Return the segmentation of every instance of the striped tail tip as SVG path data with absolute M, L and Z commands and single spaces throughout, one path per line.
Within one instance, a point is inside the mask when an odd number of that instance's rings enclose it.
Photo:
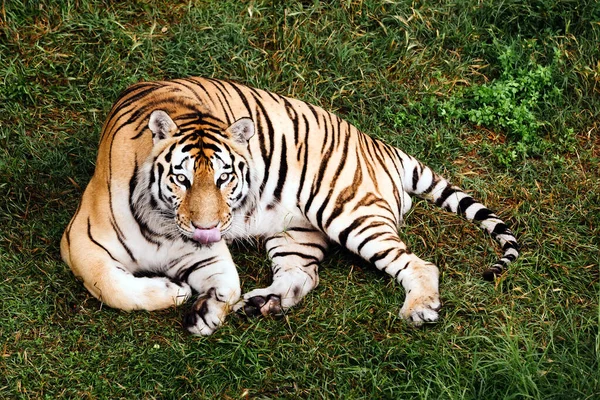
M 499 265 L 496 264 L 483 272 L 483 279 L 486 281 L 492 282 L 503 273 L 504 269 Z
M 489 281 L 493 281 L 503 273 L 511 262 L 515 261 L 519 254 L 519 247 L 517 243 L 513 240 L 505 243 L 504 248 L 505 252 L 503 257 L 496 262 L 493 266 L 484 271 L 483 276 L 484 280 Z

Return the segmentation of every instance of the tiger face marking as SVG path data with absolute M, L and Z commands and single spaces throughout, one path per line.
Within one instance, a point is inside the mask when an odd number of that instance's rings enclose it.
M 240 206 L 248 195 L 250 183 L 245 179 L 249 174 L 248 166 L 244 156 L 246 143 L 254 134 L 254 124 L 247 118 L 241 119 L 225 129 L 216 127 L 210 130 L 196 127 L 188 131 L 180 130 L 167 113 L 161 110 L 156 110 L 151 114 L 148 127 L 152 131 L 154 147 L 154 160 L 150 174 L 149 187 L 153 203 L 167 216 L 172 213 L 181 234 L 203 244 L 209 244 L 221 240 L 222 234 L 227 232 L 232 223 L 232 210 Z

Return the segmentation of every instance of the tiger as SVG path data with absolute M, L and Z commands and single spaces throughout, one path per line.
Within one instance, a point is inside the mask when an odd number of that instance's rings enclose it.
M 127 88 L 113 105 L 102 128 L 95 171 L 61 240 L 61 257 L 94 297 L 110 307 L 126 310 L 155 310 L 183 304 L 196 292 L 198 297 L 184 314 L 183 327 L 194 335 L 211 335 L 232 311 L 249 316 L 280 316 L 303 299 L 319 283 L 318 268 L 332 242 L 361 257 L 404 287 L 405 297 L 399 315 L 414 327 L 438 321 L 441 306 L 438 267 L 412 253 L 398 235 L 405 214 L 411 209 L 413 197 L 423 199 L 480 225 L 502 247 L 502 257 L 483 272 L 483 279 L 493 281 L 520 255 L 517 240 L 506 224 L 488 208 L 408 153 L 367 135 L 342 118 L 315 105 L 231 81 L 200 77 L 138 83 Z M 271 285 L 242 294 L 239 275 L 227 245 L 233 241 L 260 239 L 271 261 Z

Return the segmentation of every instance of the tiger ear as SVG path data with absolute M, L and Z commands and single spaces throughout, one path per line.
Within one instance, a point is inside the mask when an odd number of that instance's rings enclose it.
M 247 144 L 248 140 L 255 134 L 255 125 L 252 119 L 245 117 L 238 120 L 231 125 L 227 130 L 231 137 L 237 142 L 243 144 Z
M 154 144 L 162 140 L 172 136 L 178 130 L 177 126 L 171 118 L 165 111 L 161 110 L 154 110 L 150 116 L 148 127 L 152 131 Z

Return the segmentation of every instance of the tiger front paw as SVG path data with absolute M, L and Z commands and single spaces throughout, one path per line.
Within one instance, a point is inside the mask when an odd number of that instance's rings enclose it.
M 206 336 L 211 335 L 222 323 L 230 310 L 230 306 L 228 302 L 222 301 L 217 298 L 215 289 L 211 289 L 208 293 L 197 300 L 189 311 L 184 315 L 183 324 L 185 329 L 193 335 Z

